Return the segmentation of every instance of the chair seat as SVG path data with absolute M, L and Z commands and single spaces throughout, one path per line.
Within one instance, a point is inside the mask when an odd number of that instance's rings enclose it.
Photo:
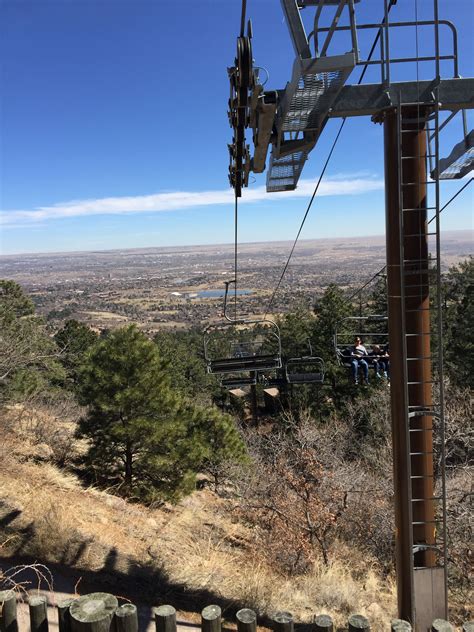
M 324 375 L 321 373 L 292 373 L 294 374 L 289 373 L 287 377 L 288 383 L 293 384 L 318 383 L 323 383 L 324 379 Z
M 255 371 L 280 368 L 281 364 L 280 356 L 276 355 L 263 355 L 259 356 L 250 356 L 239 358 L 226 358 L 211 360 L 208 364 L 208 369 L 210 373 L 229 373 Z

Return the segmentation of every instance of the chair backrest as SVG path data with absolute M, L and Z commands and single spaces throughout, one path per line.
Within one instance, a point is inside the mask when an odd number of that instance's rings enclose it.
M 302 356 L 288 359 L 285 363 L 285 373 L 286 379 L 289 384 L 322 384 L 324 381 L 325 368 L 323 358 L 316 356 Z
M 260 319 L 262 320 L 226 322 L 210 326 L 206 330 L 204 336 L 204 352 L 208 373 L 245 373 L 254 371 L 269 370 L 280 368 L 282 364 L 281 357 L 281 340 L 278 326 L 271 319 Z

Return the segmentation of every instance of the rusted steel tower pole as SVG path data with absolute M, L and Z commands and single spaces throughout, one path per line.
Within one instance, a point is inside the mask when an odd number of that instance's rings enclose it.
M 421 596 L 416 575 L 419 569 L 428 569 L 435 566 L 435 555 L 429 547 L 435 544 L 435 523 L 432 418 L 428 413 L 433 410 L 432 389 L 432 373 L 430 349 L 429 272 L 426 178 L 426 136 L 425 125 L 426 109 L 404 107 L 400 115 L 395 109 L 386 113 L 384 123 L 386 196 L 387 278 L 391 372 L 391 392 L 396 528 L 396 552 L 399 616 L 413 622 L 428 609 L 437 588 L 426 599 Z

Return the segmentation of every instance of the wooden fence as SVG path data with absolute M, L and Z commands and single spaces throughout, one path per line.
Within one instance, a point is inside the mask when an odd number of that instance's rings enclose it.
M 97 592 L 82 596 L 76 599 L 67 599 L 57 604 L 59 632 L 138 632 L 138 624 L 137 607 L 129 602 L 119 606 L 116 597 L 107 593 Z M 0 591 L 0 632 L 18 632 L 19 628 L 17 613 L 17 595 L 14 590 Z M 48 632 L 49 628 L 46 596 L 31 596 L 28 602 L 31 632 Z M 169 605 L 163 605 L 153 609 L 156 632 L 177 632 L 176 609 Z M 200 628 L 202 632 L 222 632 L 222 609 L 216 605 L 209 605 L 202 610 Z M 241 609 L 236 614 L 236 624 L 237 632 L 257 632 L 257 617 L 254 611 L 247 609 Z M 295 621 L 289 612 L 277 612 L 271 619 L 272 632 L 294 632 Z M 318 614 L 307 628 L 314 632 L 334 632 L 335 628 L 331 616 Z M 363 616 L 355 614 L 348 617 L 347 628 L 348 632 L 371 632 L 370 622 Z M 448 622 L 438 619 L 432 623 L 431 632 L 454 632 L 453 626 Z M 413 629 L 408 622 L 394 619 L 391 623 L 391 632 L 409 632 Z M 474 632 L 474 622 L 467 622 L 462 627 L 462 632 Z

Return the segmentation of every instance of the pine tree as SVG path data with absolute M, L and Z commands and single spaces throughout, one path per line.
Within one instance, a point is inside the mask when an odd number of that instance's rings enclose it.
M 88 349 L 97 341 L 98 337 L 96 333 L 86 325 L 76 320 L 72 319 L 66 322 L 63 328 L 56 333 L 54 338 L 61 352 L 60 360 L 66 371 L 69 384 L 76 385 L 78 380 L 78 372 Z
M 474 259 L 471 257 L 450 270 L 445 281 L 445 352 L 447 368 L 451 378 L 457 385 L 472 387 L 474 371 Z
M 165 499 L 174 500 L 193 489 L 196 474 L 213 455 L 212 435 L 219 427 L 224 438 L 225 458 L 241 458 L 244 452 L 243 445 L 231 419 L 212 409 L 200 408 L 187 401 L 173 389 L 166 364 L 161 360 L 157 346 L 133 325 L 112 332 L 106 339 L 98 342 L 87 355 L 80 379 L 81 402 L 88 406 L 88 414 L 80 421 L 78 435 L 89 440 L 86 462 L 95 473 L 95 480 L 102 484 L 115 485 L 124 495 L 137 497 L 149 502 Z
M 57 361 L 58 351 L 56 346 L 49 336 L 43 319 L 34 314 L 34 305 L 30 298 L 26 295 L 20 285 L 10 280 L 0 280 L 0 398 L 4 401 L 15 399 L 21 401 L 30 396 L 49 387 L 50 382 L 64 377 L 61 366 Z
M 313 338 L 314 346 L 319 352 L 328 365 L 334 365 L 335 361 L 334 341 L 334 337 L 336 330 L 341 331 L 344 327 L 344 319 L 352 314 L 352 309 L 340 288 L 334 284 L 330 284 L 326 289 L 322 297 L 315 306 L 316 320 Z

